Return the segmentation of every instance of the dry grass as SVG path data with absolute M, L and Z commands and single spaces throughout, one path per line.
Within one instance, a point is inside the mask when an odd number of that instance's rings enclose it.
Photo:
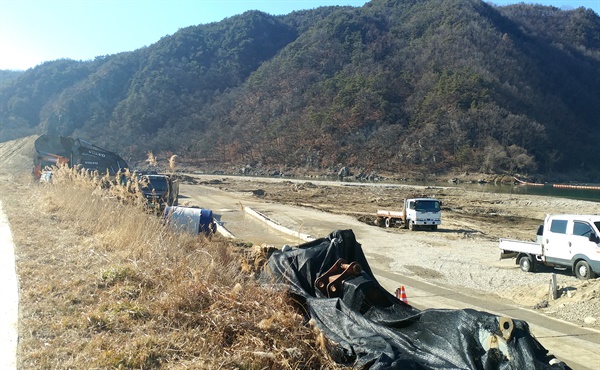
M 152 151 L 148 151 L 147 153 L 147 157 L 146 162 L 151 166 L 157 167 L 158 165 L 158 161 Z
M 159 218 L 142 210 L 127 191 L 107 188 L 108 178 L 99 180 L 61 168 L 54 177 L 54 185 L 40 185 L 24 179 L 0 183 L 0 192 L 15 240 L 20 288 L 20 306 L 18 367 L 24 369 L 286 369 L 308 369 L 339 368 L 329 360 L 317 343 L 317 335 L 305 324 L 284 293 L 271 291 L 257 284 L 252 274 L 240 272 L 240 255 L 228 240 L 216 236 L 211 238 L 174 233 L 162 225 Z
M 178 156 L 176 155 L 172 155 L 169 159 L 169 169 L 171 173 L 174 173 L 176 171 L 178 162 Z

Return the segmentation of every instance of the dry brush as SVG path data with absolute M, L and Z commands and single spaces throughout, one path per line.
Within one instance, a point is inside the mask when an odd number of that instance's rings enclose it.
M 256 271 L 241 272 L 242 254 L 234 243 L 217 235 L 211 238 L 174 232 L 162 224 L 161 219 L 143 209 L 129 182 L 99 177 L 64 168 L 55 171 L 52 184 L 42 185 L 20 180 L 17 192 L 3 200 L 15 239 L 20 289 L 20 307 L 18 364 L 20 368 L 91 368 L 138 369 L 175 368 L 313 369 L 336 368 L 317 343 L 317 336 L 309 327 L 284 292 L 274 291 L 258 284 L 253 276 Z

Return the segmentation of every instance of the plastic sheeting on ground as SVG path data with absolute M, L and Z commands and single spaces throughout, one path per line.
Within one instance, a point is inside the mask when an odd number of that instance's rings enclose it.
M 305 308 L 308 318 L 333 344 L 330 348 L 331 357 L 342 365 L 363 369 L 568 369 L 567 365 L 554 359 L 548 352 L 530 333 L 528 324 L 524 321 L 505 318 L 485 312 L 468 309 L 459 310 L 441 309 L 419 310 L 399 300 L 383 288 L 377 281 L 371 271 L 361 247 L 351 230 L 334 231 L 329 236 L 285 251 L 277 251 L 269 259 L 261 275 L 261 280 L 266 284 L 274 284 L 283 290 L 288 290 Z M 341 289 L 332 294 L 328 291 L 323 292 L 318 282 L 341 258 L 347 263 L 356 262 L 362 267 L 361 272 L 345 279 Z

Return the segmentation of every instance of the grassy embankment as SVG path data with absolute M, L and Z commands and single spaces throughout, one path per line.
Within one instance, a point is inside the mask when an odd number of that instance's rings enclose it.
M 25 369 L 141 369 L 168 368 L 319 369 L 336 367 L 321 350 L 317 336 L 294 310 L 285 294 L 259 287 L 252 274 L 240 272 L 240 256 L 232 242 L 218 236 L 212 238 L 176 233 L 161 224 L 160 219 L 136 205 L 135 198 L 120 188 L 100 189 L 99 182 L 66 170 L 59 170 L 52 185 L 41 185 L 26 179 L 0 183 L 2 198 L 15 240 L 20 292 L 18 367 Z

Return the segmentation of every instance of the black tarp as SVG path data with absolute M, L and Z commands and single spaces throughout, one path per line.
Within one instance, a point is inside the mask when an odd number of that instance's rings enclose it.
M 332 233 L 327 237 L 284 251 L 277 251 L 271 255 L 261 275 L 261 281 L 287 291 L 302 305 L 309 320 L 329 339 L 331 357 L 342 365 L 363 369 L 568 369 L 567 365 L 554 359 L 548 352 L 530 333 L 528 324 L 524 321 L 502 318 L 496 315 L 471 309 L 456 310 L 446 309 L 419 310 L 401 301 L 381 287 L 373 275 L 360 245 L 356 240 L 352 230 L 340 230 Z M 349 263 L 356 262 L 363 268 L 359 275 L 347 278 L 336 296 L 323 292 L 315 285 L 315 281 L 328 271 L 341 258 Z M 506 335 L 506 321 L 511 322 L 508 339 Z

